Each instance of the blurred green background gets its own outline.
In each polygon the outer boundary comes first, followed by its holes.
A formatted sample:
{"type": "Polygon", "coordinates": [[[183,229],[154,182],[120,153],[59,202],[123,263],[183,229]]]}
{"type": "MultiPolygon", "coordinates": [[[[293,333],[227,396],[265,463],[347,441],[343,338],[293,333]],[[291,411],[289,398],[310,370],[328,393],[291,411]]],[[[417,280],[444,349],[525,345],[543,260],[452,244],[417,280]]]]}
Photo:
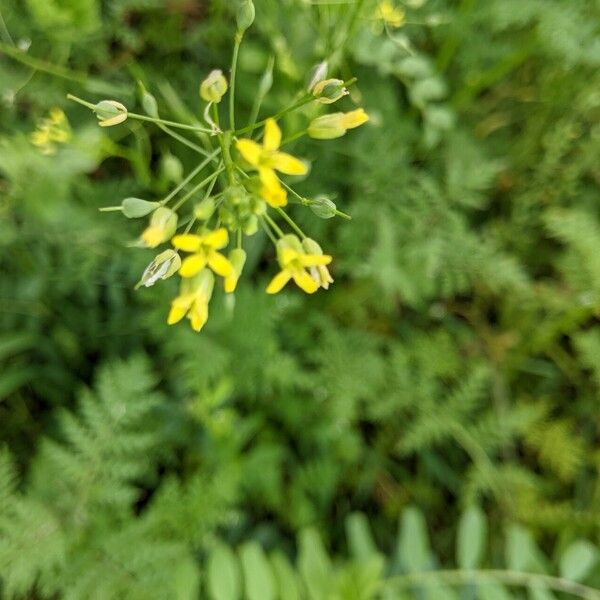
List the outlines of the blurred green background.
{"type": "MultiPolygon", "coordinates": [[[[274,83],[262,110],[265,117],[291,102],[315,63],[333,56],[334,76],[359,78],[345,107],[361,103],[372,121],[337,141],[294,141],[293,153],[312,160],[312,176],[297,187],[305,196],[328,192],[353,221],[318,219],[310,210],[295,208],[293,217],[334,256],[334,286],[311,297],[291,288],[274,298],[263,291],[276,266],[272,249],[258,233],[233,307],[219,294],[212,300],[210,321],[201,333],[164,323],[176,281],[134,292],[133,287],[154,252],[124,246],[139,233],[139,223],[96,210],[128,196],[159,198],[198,162],[193,154],[151,126],[133,122],[102,131],[89,111],[65,100],[69,91],[91,101],[113,98],[138,111],[137,79],[156,95],[163,115],[185,121],[199,113],[198,84],[212,68],[229,68],[236,2],[199,0],[3,0],[0,6],[0,592],[2,598],[276,600],[457,599],[600,597],[600,276],[600,2],[594,0],[396,0],[390,4],[406,15],[400,27],[382,27],[374,0],[256,0],[256,19],[242,46],[237,89],[241,122],[247,118],[269,56],[275,57],[274,83]],[[31,143],[30,135],[52,107],[62,107],[69,120],[73,139],[47,156],[31,143]],[[342,48],[338,35],[351,17],[350,38],[342,48]]],[[[283,120],[286,132],[306,124],[310,110],[283,120]]]]}

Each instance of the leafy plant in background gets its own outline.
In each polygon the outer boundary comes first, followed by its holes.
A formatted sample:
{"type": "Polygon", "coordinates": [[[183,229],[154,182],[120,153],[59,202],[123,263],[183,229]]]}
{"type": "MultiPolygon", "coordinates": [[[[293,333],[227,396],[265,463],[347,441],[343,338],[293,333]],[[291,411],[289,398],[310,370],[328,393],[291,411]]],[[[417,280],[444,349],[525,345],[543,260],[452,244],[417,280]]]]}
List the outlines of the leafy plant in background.
{"type": "MultiPolygon", "coordinates": [[[[359,81],[349,88],[351,102],[368,107],[370,125],[333,142],[290,141],[290,154],[311,160],[311,177],[293,184],[302,197],[315,198],[325,190],[354,218],[339,228],[298,206],[287,206],[296,223],[337,257],[330,270],[337,283],[325,295],[263,294],[276,260],[262,231],[245,240],[247,284],[238,288],[236,306],[216,289],[203,335],[164,324],[164,306],[177,294],[173,278],[138,294],[131,287],[153,256],[121,250],[120,243],[140,235],[133,221],[98,218],[97,209],[127,197],[164,197],[198,166],[196,151],[130,118],[116,127],[99,128],[65,99],[67,94],[116,98],[135,112],[134,80],[155,92],[161,118],[198,126],[198,74],[229,67],[235,8],[229,2],[178,4],[123,0],[101,3],[101,28],[74,20],[61,28],[25,3],[7,3],[0,26],[1,134],[0,434],[5,441],[0,575],[5,596],[128,597],[218,597],[228,591],[217,577],[226,563],[241,597],[297,589],[310,598],[337,594],[343,598],[444,596],[519,597],[597,597],[600,488],[598,336],[598,77],[594,2],[390,2],[392,13],[373,1],[362,2],[354,22],[346,4],[262,1],[238,57],[236,122],[252,118],[257,79],[273,77],[263,104],[266,116],[292,104],[312,65],[327,59],[332,72],[359,81]],[[71,139],[46,156],[29,139],[56,106],[68,117],[71,139]],[[353,531],[367,520],[375,542],[359,557],[353,531]]],[[[301,131],[319,115],[315,102],[281,120],[283,131],[301,131]]]]}

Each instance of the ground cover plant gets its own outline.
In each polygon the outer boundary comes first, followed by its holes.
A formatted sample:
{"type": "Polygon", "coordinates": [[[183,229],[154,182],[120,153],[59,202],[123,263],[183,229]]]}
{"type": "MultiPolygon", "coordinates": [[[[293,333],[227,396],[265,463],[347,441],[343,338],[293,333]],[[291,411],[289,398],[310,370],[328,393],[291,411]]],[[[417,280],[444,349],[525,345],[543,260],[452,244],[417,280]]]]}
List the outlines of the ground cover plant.
{"type": "Polygon", "coordinates": [[[236,2],[221,0],[7,0],[0,9],[0,598],[402,599],[407,598],[600,598],[600,170],[600,7],[595,0],[263,0],[236,2]]]}

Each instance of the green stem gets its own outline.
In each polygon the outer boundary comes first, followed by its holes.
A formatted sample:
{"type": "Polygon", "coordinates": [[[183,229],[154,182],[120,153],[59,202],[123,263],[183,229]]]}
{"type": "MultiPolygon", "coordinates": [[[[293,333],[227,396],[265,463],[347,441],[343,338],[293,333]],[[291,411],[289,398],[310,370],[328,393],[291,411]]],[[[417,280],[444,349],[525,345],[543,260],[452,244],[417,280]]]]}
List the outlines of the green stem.
{"type": "Polygon", "coordinates": [[[261,217],[260,220],[261,225],[266,233],[267,235],[275,246],[276,246],[277,242],[276,238],[273,235],[269,228],[265,219],[261,217]]]}
{"type": "Polygon", "coordinates": [[[216,179],[219,174],[225,169],[222,167],[207,177],[195,186],[187,193],[174,205],[173,210],[176,211],[181,206],[191,197],[198,191],[203,187],[212,181],[216,179]]]}
{"type": "Polygon", "coordinates": [[[265,212],[264,217],[264,218],[278,235],[281,237],[285,236],[284,235],[283,231],[279,227],[273,219],[266,213],[265,212]]]}
{"type": "Polygon", "coordinates": [[[165,205],[199,173],[206,167],[213,158],[217,156],[220,150],[215,150],[213,153],[192,170],[188,176],[183,180],[161,201],[161,205],[165,205]]]}
{"type": "MultiPolygon", "coordinates": [[[[287,184],[281,180],[282,185],[296,198],[301,205],[310,207],[314,202],[309,199],[304,197],[299,194],[292,188],[287,184]]],[[[336,209],[334,212],[336,216],[339,216],[347,220],[352,220],[352,216],[336,209]]]]}
{"type": "Polygon", "coordinates": [[[392,577],[384,581],[382,585],[403,589],[426,584],[439,584],[456,585],[478,583],[485,585],[494,582],[501,583],[512,586],[522,586],[541,585],[554,591],[566,593],[587,600],[600,600],[600,591],[596,589],[563,578],[540,574],[517,571],[493,569],[485,570],[466,570],[445,570],[411,573],[392,577]]]}
{"type": "MultiPolygon", "coordinates": [[[[236,183],[234,173],[235,167],[230,154],[230,145],[231,143],[230,132],[224,133],[220,131],[217,135],[222,154],[223,159],[225,166],[228,179],[230,185],[235,185],[236,183]]],[[[213,119],[219,130],[220,130],[219,115],[217,105],[213,104],[212,109],[213,119]]]]}
{"type": "Polygon", "coordinates": [[[238,31],[235,35],[234,46],[230,76],[229,112],[229,122],[231,130],[235,130],[235,90],[236,78],[237,64],[240,45],[243,37],[243,33],[238,31]]]}
{"type": "Polygon", "coordinates": [[[279,207],[275,210],[284,218],[296,233],[303,239],[307,237],[299,227],[284,210],[279,207]]]}
{"type": "Polygon", "coordinates": [[[87,73],[76,71],[38,59],[21,50],[6,43],[0,41],[0,51],[20,63],[35,70],[76,83],[91,91],[102,93],[122,95],[130,95],[129,87],[106,83],[100,80],[90,77],[87,73]]]}
{"type": "Polygon", "coordinates": [[[286,138],[281,142],[280,146],[283,146],[302,137],[306,134],[307,134],[307,130],[303,130],[286,138]]]}
{"type": "Polygon", "coordinates": [[[198,153],[206,157],[210,154],[208,151],[182,136],[165,125],[159,124],[159,128],[167,134],[186,146],[198,153]]]}
{"type": "Polygon", "coordinates": [[[271,55],[268,60],[267,67],[264,74],[252,108],[249,124],[250,127],[254,127],[257,120],[259,111],[265,96],[265,91],[263,88],[262,82],[269,73],[272,79],[272,74],[274,63],[274,57],[275,56],[271,55]]]}

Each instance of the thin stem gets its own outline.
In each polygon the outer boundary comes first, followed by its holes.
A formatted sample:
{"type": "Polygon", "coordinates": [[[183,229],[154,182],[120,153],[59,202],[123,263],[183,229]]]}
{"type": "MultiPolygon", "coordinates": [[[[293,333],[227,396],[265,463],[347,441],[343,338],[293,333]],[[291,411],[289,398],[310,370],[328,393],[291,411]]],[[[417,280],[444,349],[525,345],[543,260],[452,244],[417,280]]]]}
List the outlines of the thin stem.
{"type": "Polygon", "coordinates": [[[220,130],[219,115],[217,106],[214,103],[212,107],[213,117],[219,131],[217,135],[230,186],[236,184],[234,173],[235,168],[230,153],[230,141],[231,139],[228,131],[226,135],[220,130]]]}
{"type": "Polygon", "coordinates": [[[237,244],[236,242],[237,248],[241,249],[242,247],[242,232],[241,228],[238,228],[237,231],[237,244]]]}
{"type": "Polygon", "coordinates": [[[489,584],[491,580],[513,586],[519,586],[542,585],[554,591],[567,593],[585,600],[600,600],[600,591],[596,589],[563,578],[540,574],[498,569],[490,569],[488,570],[447,570],[420,572],[401,575],[392,577],[384,581],[383,585],[398,588],[408,588],[421,585],[426,583],[456,585],[471,583],[489,584]]]}
{"type": "Polygon", "coordinates": [[[229,122],[231,130],[235,130],[235,90],[236,78],[237,64],[240,45],[243,37],[243,32],[236,32],[235,36],[234,45],[230,75],[229,111],[229,122]]]}
{"type": "MultiPolygon", "coordinates": [[[[254,127],[257,120],[259,111],[265,96],[265,90],[263,83],[266,77],[270,75],[272,82],[272,74],[274,63],[274,57],[275,56],[271,55],[268,60],[267,67],[264,74],[262,79],[253,105],[249,122],[249,127],[254,127]]],[[[267,88],[270,88],[270,84],[267,88]]]]}
{"type": "Polygon", "coordinates": [[[220,150],[216,150],[203,161],[194,169],[190,173],[187,177],[183,180],[161,201],[161,206],[167,203],[200,172],[204,169],[213,158],[216,157],[220,150]]]}
{"type": "Polygon", "coordinates": [[[307,130],[303,130],[286,138],[281,142],[280,146],[282,146],[287,144],[298,139],[303,136],[307,133],[307,130]]]}
{"type": "Polygon", "coordinates": [[[277,240],[276,239],[273,235],[268,226],[267,223],[263,217],[261,217],[260,220],[261,225],[273,244],[275,245],[277,244],[277,240]]]}
{"type": "Polygon", "coordinates": [[[76,71],[38,59],[21,50],[6,43],[0,41],[0,51],[15,60],[26,66],[38,71],[70,81],[74,82],[84,87],[90,91],[100,92],[109,94],[130,95],[129,89],[125,86],[110,84],[94,78],[89,77],[87,73],[76,71]]]}
{"type": "Polygon", "coordinates": [[[225,169],[222,167],[204,179],[193,188],[187,193],[174,205],[173,210],[176,211],[181,206],[191,197],[198,191],[207,184],[216,179],[219,174],[225,169]]]}
{"type": "Polygon", "coordinates": [[[198,153],[206,157],[209,156],[209,152],[186,138],[182,136],[165,125],[159,124],[159,128],[166,133],[186,146],[198,153]]]}
{"type": "Polygon", "coordinates": [[[304,239],[307,237],[300,228],[286,212],[279,207],[275,209],[281,215],[301,238],[304,239]]]}
{"type": "Polygon", "coordinates": [[[284,235],[283,231],[281,229],[271,217],[266,213],[265,212],[264,217],[265,219],[277,234],[281,237],[285,236],[284,235]]]}

